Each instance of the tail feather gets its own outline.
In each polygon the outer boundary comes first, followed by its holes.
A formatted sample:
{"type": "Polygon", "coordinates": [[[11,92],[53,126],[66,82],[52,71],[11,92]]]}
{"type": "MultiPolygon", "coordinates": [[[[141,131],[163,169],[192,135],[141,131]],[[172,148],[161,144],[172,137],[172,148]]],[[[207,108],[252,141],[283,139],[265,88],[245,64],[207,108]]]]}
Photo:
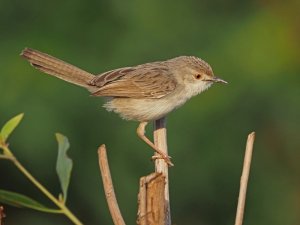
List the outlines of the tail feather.
{"type": "Polygon", "coordinates": [[[26,48],[22,51],[21,56],[28,60],[31,64],[33,66],[37,69],[48,74],[53,75],[61,79],[66,81],[86,88],[93,92],[93,86],[90,86],[89,83],[95,76],[92,74],[76,67],[61,60],[49,55],[30,48],[26,48]]]}

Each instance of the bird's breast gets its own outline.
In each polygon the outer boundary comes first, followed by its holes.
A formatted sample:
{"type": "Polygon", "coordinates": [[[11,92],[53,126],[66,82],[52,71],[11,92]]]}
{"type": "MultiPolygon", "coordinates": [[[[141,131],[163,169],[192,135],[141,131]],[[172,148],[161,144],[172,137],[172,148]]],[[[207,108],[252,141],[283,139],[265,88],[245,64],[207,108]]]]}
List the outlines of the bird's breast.
{"type": "Polygon", "coordinates": [[[176,90],[162,98],[156,99],[152,99],[146,98],[142,99],[126,98],[109,98],[103,106],[109,111],[113,111],[119,114],[123,118],[127,120],[144,121],[150,121],[159,119],[165,116],[172,111],[177,108],[181,106],[188,100],[195,95],[199,94],[210,86],[203,86],[199,85],[192,88],[178,87],[177,86],[176,90]]]}

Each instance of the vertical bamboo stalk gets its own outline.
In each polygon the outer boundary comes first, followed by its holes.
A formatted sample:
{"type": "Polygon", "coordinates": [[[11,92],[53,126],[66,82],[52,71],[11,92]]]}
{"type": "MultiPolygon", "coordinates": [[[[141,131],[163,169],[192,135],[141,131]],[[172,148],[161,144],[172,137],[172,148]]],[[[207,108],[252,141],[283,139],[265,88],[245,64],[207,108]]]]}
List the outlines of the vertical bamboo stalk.
{"type": "MultiPolygon", "coordinates": [[[[165,177],[165,189],[164,193],[165,203],[165,220],[166,218],[165,224],[167,225],[171,225],[170,207],[169,192],[169,185],[168,170],[168,166],[164,159],[156,159],[155,162],[155,172],[160,173],[162,173],[165,177]]],[[[154,135],[153,133],[154,138],[154,142],[155,146],[167,155],[168,155],[167,142],[166,118],[164,117],[154,122],[154,135]]]]}

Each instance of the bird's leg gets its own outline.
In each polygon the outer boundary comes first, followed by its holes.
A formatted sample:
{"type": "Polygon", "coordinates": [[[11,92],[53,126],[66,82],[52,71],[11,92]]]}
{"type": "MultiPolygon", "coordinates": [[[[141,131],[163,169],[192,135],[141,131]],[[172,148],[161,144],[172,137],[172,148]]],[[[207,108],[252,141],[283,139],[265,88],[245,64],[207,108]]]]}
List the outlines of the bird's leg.
{"type": "Polygon", "coordinates": [[[145,135],[145,127],[147,126],[148,122],[141,122],[138,127],[137,130],[137,135],[146,143],[156,152],[162,157],[169,166],[173,166],[173,164],[170,159],[170,157],[163,152],[154,145],[154,143],[149,140],[145,135]]]}

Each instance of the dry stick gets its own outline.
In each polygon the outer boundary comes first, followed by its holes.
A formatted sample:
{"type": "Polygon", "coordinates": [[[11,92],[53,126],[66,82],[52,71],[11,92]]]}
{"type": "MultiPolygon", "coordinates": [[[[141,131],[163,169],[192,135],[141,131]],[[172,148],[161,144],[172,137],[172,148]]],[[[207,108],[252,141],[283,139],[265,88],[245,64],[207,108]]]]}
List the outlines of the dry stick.
{"type": "Polygon", "coordinates": [[[244,212],[246,197],[247,187],[250,169],[251,162],[253,149],[253,146],[255,138],[255,132],[252,132],[252,133],[248,135],[248,139],[247,140],[245,153],[244,160],[243,169],[240,182],[240,186],[238,202],[237,210],[236,214],[235,225],[242,225],[243,221],[244,212]]]}
{"type": "Polygon", "coordinates": [[[0,206],[0,225],[1,225],[5,224],[3,222],[3,220],[5,216],[4,211],[4,207],[2,206],[0,206]]]}
{"type": "MultiPolygon", "coordinates": [[[[154,135],[153,133],[154,139],[154,143],[156,147],[162,151],[166,155],[168,155],[167,144],[167,135],[166,122],[166,118],[164,117],[154,122],[154,135]]],[[[165,177],[166,184],[165,185],[165,189],[164,196],[166,204],[165,205],[165,217],[166,219],[165,224],[167,225],[171,225],[170,207],[169,198],[169,187],[168,170],[168,166],[164,159],[156,159],[155,162],[155,171],[159,173],[162,173],[165,177]]]]}
{"type": "Polygon", "coordinates": [[[115,225],[125,225],[125,223],[120,211],[116,198],[112,181],[111,176],[111,175],[108,163],[106,149],[105,145],[101,145],[98,149],[98,154],[100,170],[104,188],[105,194],[110,212],[112,218],[115,225]]]}

